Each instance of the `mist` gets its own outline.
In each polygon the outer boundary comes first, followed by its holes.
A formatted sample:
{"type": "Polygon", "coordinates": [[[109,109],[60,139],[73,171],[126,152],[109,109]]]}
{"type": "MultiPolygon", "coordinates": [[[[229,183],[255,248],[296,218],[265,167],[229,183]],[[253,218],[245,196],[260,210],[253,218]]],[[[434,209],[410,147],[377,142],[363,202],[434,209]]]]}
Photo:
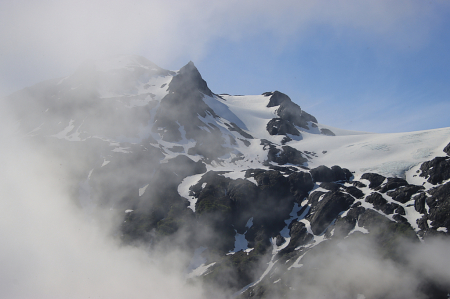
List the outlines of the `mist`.
{"type": "Polygon", "coordinates": [[[142,246],[124,246],[114,234],[117,229],[117,221],[112,221],[116,213],[108,211],[99,213],[81,209],[76,199],[70,197],[71,176],[61,165],[65,162],[51,156],[46,148],[19,134],[16,121],[10,115],[3,104],[0,140],[2,152],[1,159],[0,207],[1,213],[0,221],[2,241],[0,249],[0,298],[153,298],[201,298],[201,289],[186,285],[184,276],[186,267],[191,257],[176,249],[166,250],[162,253],[142,246]]]}
{"type": "MultiPolygon", "coordinates": [[[[449,270],[450,261],[446,252],[450,245],[448,240],[431,239],[423,243],[411,242],[405,239],[400,241],[397,254],[400,257],[394,260],[383,255],[384,250],[374,239],[351,235],[346,239],[335,243],[321,244],[302,257],[299,262],[302,266],[298,268],[292,268],[289,275],[284,275],[279,284],[287,288],[287,285],[293,287],[288,298],[410,298],[418,299],[427,298],[441,298],[442,294],[430,293],[429,285],[431,281],[444,289],[449,287],[449,270]]],[[[281,289],[279,293],[267,298],[276,298],[286,292],[281,289]]]]}

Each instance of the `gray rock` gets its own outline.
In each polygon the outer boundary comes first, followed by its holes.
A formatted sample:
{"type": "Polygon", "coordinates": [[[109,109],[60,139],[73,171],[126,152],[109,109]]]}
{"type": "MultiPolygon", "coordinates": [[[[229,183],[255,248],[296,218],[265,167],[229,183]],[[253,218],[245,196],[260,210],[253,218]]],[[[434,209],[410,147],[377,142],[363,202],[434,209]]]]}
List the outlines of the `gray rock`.
{"type": "Polygon", "coordinates": [[[378,187],[383,183],[386,178],[384,176],[374,173],[364,173],[361,177],[361,179],[365,179],[370,181],[369,188],[374,189],[378,187]]]}
{"type": "Polygon", "coordinates": [[[347,194],[338,191],[336,192],[330,192],[325,194],[321,201],[316,204],[318,205],[314,207],[314,213],[310,219],[311,227],[312,232],[316,235],[322,234],[325,230],[331,223],[341,212],[348,210],[353,203],[355,199],[351,196],[347,194]]]}
{"type": "Polygon", "coordinates": [[[437,157],[432,160],[423,163],[420,168],[421,172],[420,176],[426,178],[428,182],[434,185],[439,184],[446,180],[450,178],[450,157],[449,156],[445,157],[437,157]]]}

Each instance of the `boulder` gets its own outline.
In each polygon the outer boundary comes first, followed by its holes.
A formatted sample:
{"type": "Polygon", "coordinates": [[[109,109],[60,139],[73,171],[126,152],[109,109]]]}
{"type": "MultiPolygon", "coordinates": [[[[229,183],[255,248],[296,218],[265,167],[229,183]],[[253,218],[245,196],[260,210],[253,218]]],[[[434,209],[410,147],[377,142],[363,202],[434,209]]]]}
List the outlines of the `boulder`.
{"type": "Polygon", "coordinates": [[[329,168],[323,165],[322,165],[310,170],[311,176],[312,176],[314,181],[317,182],[331,182],[350,179],[350,177],[348,177],[349,171],[348,173],[343,169],[338,166],[333,166],[332,169],[329,168]]]}
{"type": "Polygon", "coordinates": [[[359,181],[352,181],[353,186],[360,188],[364,188],[368,186],[367,185],[359,181]]]}
{"type": "Polygon", "coordinates": [[[420,176],[426,178],[428,182],[434,185],[442,183],[444,180],[448,180],[450,177],[450,157],[448,156],[446,157],[437,157],[432,160],[423,163],[420,168],[421,172],[420,176]]]}
{"type": "Polygon", "coordinates": [[[274,118],[268,122],[266,126],[266,130],[268,131],[270,135],[284,135],[289,134],[293,135],[300,136],[300,133],[291,122],[284,120],[280,118],[274,118]]]}
{"type": "Polygon", "coordinates": [[[370,203],[373,204],[374,208],[378,210],[383,209],[381,208],[387,204],[387,200],[379,193],[378,192],[374,192],[372,193],[366,197],[365,201],[370,203]]]}
{"type": "Polygon", "coordinates": [[[280,235],[277,235],[276,240],[275,242],[277,246],[279,246],[283,245],[286,241],[286,239],[280,235]]]}
{"type": "Polygon", "coordinates": [[[392,190],[402,186],[407,186],[408,184],[409,183],[405,180],[400,178],[388,178],[386,183],[385,183],[379,187],[379,191],[382,193],[384,193],[390,190],[392,190]]]}
{"type": "Polygon", "coordinates": [[[383,183],[386,178],[384,176],[374,173],[364,173],[361,177],[361,179],[365,179],[370,181],[369,188],[374,189],[378,187],[383,183]]]}
{"type": "Polygon", "coordinates": [[[350,187],[345,187],[345,191],[353,196],[358,199],[362,199],[364,197],[364,193],[359,189],[353,186],[348,186],[350,187]]]}
{"type": "Polygon", "coordinates": [[[279,164],[280,165],[288,164],[301,165],[308,161],[305,157],[304,157],[302,152],[296,149],[289,146],[283,145],[281,150],[277,148],[272,144],[270,144],[269,147],[268,158],[267,162],[274,162],[279,164]]]}
{"type": "Polygon", "coordinates": [[[387,195],[392,197],[392,199],[399,202],[404,203],[408,202],[411,198],[412,195],[416,193],[420,190],[423,190],[424,188],[423,186],[411,185],[406,185],[408,186],[403,186],[393,191],[390,191],[386,193],[387,195]]]}

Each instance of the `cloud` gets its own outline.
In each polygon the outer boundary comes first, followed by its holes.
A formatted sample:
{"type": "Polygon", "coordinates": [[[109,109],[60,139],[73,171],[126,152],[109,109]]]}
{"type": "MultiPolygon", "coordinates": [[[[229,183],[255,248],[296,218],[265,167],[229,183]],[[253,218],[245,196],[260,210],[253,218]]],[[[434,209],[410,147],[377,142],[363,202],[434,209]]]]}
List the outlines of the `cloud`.
{"type": "Polygon", "coordinates": [[[186,263],[190,257],[182,252],[166,250],[163,255],[157,251],[150,252],[144,248],[121,246],[108,234],[112,222],[108,221],[109,217],[98,217],[87,213],[78,208],[69,197],[68,185],[71,179],[61,166],[62,161],[42,150],[39,146],[14,134],[14,121],[2,106],[0,133],[0,147],[2,148],[0,176],[0,234],[2,238],[2,245],[0,249],[0,297],[5,298],[188,298],[201,298],[200,289],[185,284],[183,273],[186,263]]]}
{"type": "Polygon", "coordinates": [[[377,45],[392,47],[421,46],[427,39],[428,30],[439,20],[438,6],[448,5],[443,2],[436,6],[427,5],[422,1],[338,1],[290,1],[276,2],[271,0],[259,1],[216,1],[194,0],[182,2],[172,0],[166,1],[138,1],[128,2],[116,0],[110,1],[97,0],[93,1],[53,1],[49,0],[35,1],[19,0],[2,3],[0,13],[0,35],[2,46],[0,57],[1,80],[11,91],[22,87],[21,82],[27,84],[48,78],[66,75],[87,58],[97,58],[118,54],[140,54],[165,67],[177,67],[189,60],[200,60],[209,50],[211,43],[219,40],[225,42],[240,41],[256,36],[273,40],[274,49],[283,48],[289,44],[301,42],[303,37],[314,34],[319,26],[331,27],[334,37],[355,36],[373,41],[377,45]]]}

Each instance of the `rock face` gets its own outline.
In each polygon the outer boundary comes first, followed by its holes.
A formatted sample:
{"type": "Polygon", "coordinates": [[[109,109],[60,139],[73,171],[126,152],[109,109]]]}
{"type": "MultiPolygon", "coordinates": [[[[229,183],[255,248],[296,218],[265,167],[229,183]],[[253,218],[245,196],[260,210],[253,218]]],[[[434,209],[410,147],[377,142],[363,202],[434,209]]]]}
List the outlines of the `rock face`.
{"type": "Polygon", "coordinates": [[[450,182],[443,185],[432,189],[428,193],[432,196],[426,200],[427,204],[430,208],[428,219],[432,221],[431,226],[435,228],[444,227],[449,231],[450,229],[450,182]]]}
{"type": "Polygon", "coordinates": [[[355,199],[347,194],[341,192],[335,191],[337,192],[329,192],[324,195],[321,201],[314,205],[312,205],[312,216],[310,219],[311,229],[316,236],[322,234],[325,230],[338,215],[342,212],[348,210],[353,203],[355,199]]]}
{"type": "Polygon", "coordinates": [[[199,128],[206,125],[198,118],[198,114],[205,118],[208,114],[217,117],[215,113],[203,100],[203,95],[213,95],[202,78],[195,66],[191,62],[179,70],[178,74],[174,76],[168,87],[169,93],[161,101],[160,107],[156,115],[153,127],[153,131],[161,134],[162,139],[166,141],[175,142],[180,141],[182,138],[179,126],[183,126],[186,133],[186,138],[193,139],[197,139],[201,137],[200,143],[210,142],[213,144],[222,144],[223,142],[218,135],[213,133],[218,129],[210,125],[212,134],[199,134],[204,132],[199,128]]]}
{"type": "Polygon", "coordinates": [[[267,128],[268,132],[272,135],[287,135],[285,134],[299,135],[299,131],[294,127],[297,126],[309,130],[308,122],[318,123],[317,122],[316,118],[309,114],[305,112],[286,95],[278,91],[271,93],[265,93],[266,96],[270,96],[270,100],[267,107],[272,107],[279,106],[276,112],[279,117],[273,119],[267,124],[267,128]]]}

